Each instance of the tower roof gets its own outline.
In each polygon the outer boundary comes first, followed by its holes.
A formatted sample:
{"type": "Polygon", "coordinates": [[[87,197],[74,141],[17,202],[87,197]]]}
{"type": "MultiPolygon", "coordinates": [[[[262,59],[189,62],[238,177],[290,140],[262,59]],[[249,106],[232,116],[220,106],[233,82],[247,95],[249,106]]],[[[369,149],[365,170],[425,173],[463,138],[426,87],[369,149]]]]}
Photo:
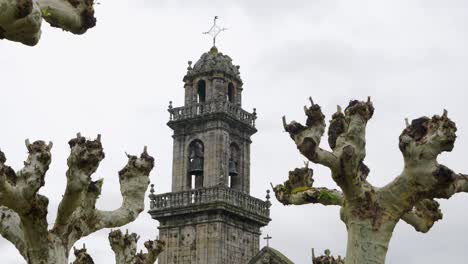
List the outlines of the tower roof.
{"type": "Polygon", "coordinates": [[[189,66],[187,74],[184,77],[184,82],[192,80],[200,76],[206,75],[210,76],[214,74],[222,74],[239,82],[239,83],[243,83],[240,77],[239,66],[232,64],[232,60],[229,56],[219,52],[217,48],[213,46],[209,52],[203,53],[199,60],[194,64],[193,69],[191,66],[191,62],[189,62],[189,66]]]}

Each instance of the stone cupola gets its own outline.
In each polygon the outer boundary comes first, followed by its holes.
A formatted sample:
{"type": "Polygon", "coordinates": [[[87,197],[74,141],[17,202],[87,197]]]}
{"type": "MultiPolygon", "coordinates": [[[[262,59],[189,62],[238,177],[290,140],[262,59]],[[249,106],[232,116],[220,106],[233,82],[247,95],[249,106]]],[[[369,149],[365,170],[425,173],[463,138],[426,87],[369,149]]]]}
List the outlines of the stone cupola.
{"type": "Polygon", "coordinates": [[[243,83],[240,77],[239,66],[232,63],[232,59],[228,56],[218,51],[217,47],[212,47],[209,52],[204,53],[192,68],[192,63],[190,60],[187,72],[183,79],[185,86],[185,106],[205,102],[217,100],[222,100],[227,101],[236,105],[241,106],[241,101],[242,87],[243,83]]]}

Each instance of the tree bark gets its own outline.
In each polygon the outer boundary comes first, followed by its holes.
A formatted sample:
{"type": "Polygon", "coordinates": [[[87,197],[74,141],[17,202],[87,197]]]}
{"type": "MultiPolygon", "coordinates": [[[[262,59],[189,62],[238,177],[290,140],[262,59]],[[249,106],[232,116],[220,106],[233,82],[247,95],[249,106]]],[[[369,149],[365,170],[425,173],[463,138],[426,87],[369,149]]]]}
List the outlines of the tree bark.
{"type": "Polygon", "coordinates": [[[378,230],[372,228],[372,224],[367,220],[354,220],[347,223],[347,229],[348,233],[347,244],[346,264],[381,264],[385,263],[386,254],[388,250],[388,246],[396,223],[383,223],[378,230]]]}

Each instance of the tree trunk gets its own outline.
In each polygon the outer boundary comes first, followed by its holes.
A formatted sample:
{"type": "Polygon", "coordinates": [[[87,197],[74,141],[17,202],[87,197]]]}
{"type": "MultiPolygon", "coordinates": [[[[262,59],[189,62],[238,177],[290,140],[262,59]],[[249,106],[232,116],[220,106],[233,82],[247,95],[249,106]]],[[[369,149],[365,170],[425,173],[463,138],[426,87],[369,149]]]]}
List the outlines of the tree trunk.
{"type": "Polygon", "coordinates": [[[382,224],[378,229],[373,228],[372,221],[368,219],[366,220],[358,220],[350,221],[347,226],[348,235],[347,248],[347,254],[345,260],[345,264],[384,264],[390,240],[396,223],[390,222],[382,224]]]}
{"type": "Polygon", "coordinates": [[[49,244],[49,263],[54,264],[66,264],[70,263],[68,261],[69,251],[64,245],[63,241],[58,237],[53,235],[49,235],[50,239],[49,244]]]}
{"type": "Polygon", "coordinates": [[[28,250],[28,264],[68,264],[68,250],[64,247],[63,243],[60,239],[56,238],[51,234],[48,244],[48,249],[44,249],[42,246],[40,249],[32,249],[34,248],[28,250]]]}

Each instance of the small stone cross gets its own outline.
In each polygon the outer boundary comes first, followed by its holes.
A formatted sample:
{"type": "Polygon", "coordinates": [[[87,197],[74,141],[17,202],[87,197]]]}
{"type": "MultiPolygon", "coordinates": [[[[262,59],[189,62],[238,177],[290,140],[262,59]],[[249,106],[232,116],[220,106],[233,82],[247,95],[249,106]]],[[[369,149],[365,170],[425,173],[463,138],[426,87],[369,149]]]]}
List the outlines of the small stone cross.
{"type": "Polygon", "coordinates": [[[267,241],[267,247],[269,247],[269,240],[272,239],[271,235],[270,237],[268,233],[266,237],[263,238],[267,241]]]}

